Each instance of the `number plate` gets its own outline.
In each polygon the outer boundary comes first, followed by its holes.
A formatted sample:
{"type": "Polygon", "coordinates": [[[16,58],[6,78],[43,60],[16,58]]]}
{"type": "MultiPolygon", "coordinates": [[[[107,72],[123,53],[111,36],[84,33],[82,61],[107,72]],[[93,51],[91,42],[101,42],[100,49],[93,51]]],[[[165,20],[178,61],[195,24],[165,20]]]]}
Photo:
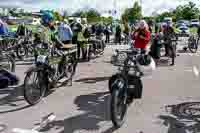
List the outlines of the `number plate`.
{"type": "Polygon", "coordinates": [[[37,62],[40,63],[46,63],[47,59],[47,56],[40,55],[39,57],[38,55],[37,62]]]}

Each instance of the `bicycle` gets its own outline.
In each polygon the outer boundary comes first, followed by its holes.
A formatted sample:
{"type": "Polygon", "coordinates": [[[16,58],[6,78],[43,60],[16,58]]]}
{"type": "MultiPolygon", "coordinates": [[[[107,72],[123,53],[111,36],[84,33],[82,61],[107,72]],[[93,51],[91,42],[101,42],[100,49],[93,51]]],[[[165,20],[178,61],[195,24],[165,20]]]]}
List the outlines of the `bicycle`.
{"type": "MultiPolygon", "coordinates": [[[[69,50],[70,46],[62,47],[62,53],[60,49],[59,51],[53,46],[49,51],[47,55],[39,55],[36,60],[35,66],[31,67],[26,73],[26,75],[24,81],[24,97],[27,102],[31,105],[35,105],[41,101],[45,94],[52,86],[57,84],[59,80],[63,79],[65,77],[68,82],[69,82],[71,87],[72,83],[72,79],[75,74],[77,65],[76,52],[77,50],[75,49],[69,52],[69,50]],[[31,76],[34,76],[35,79],[33,79],[33,85],[28,82],[31,81],[31,76]],[[64,51],[68,52],[67,53],[63,52],[64,51]]],[[[76,46],[72,46],[70,47],[75,47],[76,49],[76,46]]]]}

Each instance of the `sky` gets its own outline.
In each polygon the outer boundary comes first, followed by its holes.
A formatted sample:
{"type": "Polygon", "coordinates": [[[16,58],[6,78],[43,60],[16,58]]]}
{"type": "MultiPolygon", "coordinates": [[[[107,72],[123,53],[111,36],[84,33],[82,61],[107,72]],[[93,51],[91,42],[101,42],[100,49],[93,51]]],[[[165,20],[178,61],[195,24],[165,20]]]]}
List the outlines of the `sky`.
{"type": "MultiPolygon", "coordinates": [[[[36,11],[40,9],[67,9],[72,12],[78,9],[87,8],[94,8],[103,13],[106,11],[113,9],[114,10],[115,8],[118,12],[118,16],[123,12],[125,8],[130,7],[131,7],[136,0],[114,0],[117,1],[111,0],[0,0],[0,7],[3,6],[15,6],[23,8],[27,10],[36,11]]],[[[184,4],[185,0],[142,0],[143,14],[143,15],[148,16],[153,14],[151,13],[158,13],[171,9],[175,8],[177,5],[184,4]]],[[[198,0],[190,0],[192,1],[199,5],[200,5],[200,1],[198,0]]]]}

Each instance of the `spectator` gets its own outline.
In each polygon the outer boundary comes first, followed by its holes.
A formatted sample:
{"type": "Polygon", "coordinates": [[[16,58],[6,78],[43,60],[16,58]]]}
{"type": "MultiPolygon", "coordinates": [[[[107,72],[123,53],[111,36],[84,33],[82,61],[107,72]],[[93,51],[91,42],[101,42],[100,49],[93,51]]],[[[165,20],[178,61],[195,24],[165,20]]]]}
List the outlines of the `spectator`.
{"type": "Polygon", "coordinates": [[[109,25],[107,25],[105,31],[106,39],[106,43],[109,43],[110,41],[110,31],[111,33],[109,25]]]}
{"type": "Polygon", "coordinates": [[[146,49],[148,42],[149,44],[150,38],[150,32],[147,24],[146,21],[142,20],[141,20],[139,24],[139,28],[136,30],[132,36],[132,39],[135,40],[135,44],[134,45],[135,48],[140,48],[144,54],[145,52],[146,54],[146,49]]]}
{"type": "Polygon", "coordinates": [[[69,25],[68,26],[68,22],[66,19],[64,22],[60,23],[60,25],[58,27],[58,36],[61,41],[65,44],[69,44],[72,43],[73,32],[72,31],[69,25]]]}
{"type": "Polygon", "coordinates": [[[8,33],[8,28],[7,24],[0,19],[0,35],[7,35],[8,33]]]}
{"type": "Polygon", "coordinates": [[[74,21],[70,26],[72,30],[73,34],[72,41],[73,44],[77,44],[78,38],[78,33],[82,32],[83,26],[82,26],[80,21],[78,19],[74,19],[74,21]]]}
{"type": "Polygon", "coordinates": [[[120,25],[117,25],[116,30],[115,38],[116,42],[117,43],[121,44],[121,34],[122,30],[120,25]]]}

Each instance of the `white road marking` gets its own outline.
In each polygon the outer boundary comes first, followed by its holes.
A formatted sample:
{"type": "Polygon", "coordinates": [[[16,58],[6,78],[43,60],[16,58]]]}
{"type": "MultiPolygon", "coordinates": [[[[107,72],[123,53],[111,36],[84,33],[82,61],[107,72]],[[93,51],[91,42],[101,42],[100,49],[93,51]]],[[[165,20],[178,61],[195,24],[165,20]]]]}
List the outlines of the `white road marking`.
{"type": "Polygon", "coordinates": [[[38,131],[32,130],[22,129],[18,128],[14,128],[12,131],[12,133],[40,133],[38,131]]]}
{"type": "Polygon", "coordinates": [[[197,67],[195,66],[193,66],[193,72],[197,78],[199,75],[199,71],[197,67]]]}

